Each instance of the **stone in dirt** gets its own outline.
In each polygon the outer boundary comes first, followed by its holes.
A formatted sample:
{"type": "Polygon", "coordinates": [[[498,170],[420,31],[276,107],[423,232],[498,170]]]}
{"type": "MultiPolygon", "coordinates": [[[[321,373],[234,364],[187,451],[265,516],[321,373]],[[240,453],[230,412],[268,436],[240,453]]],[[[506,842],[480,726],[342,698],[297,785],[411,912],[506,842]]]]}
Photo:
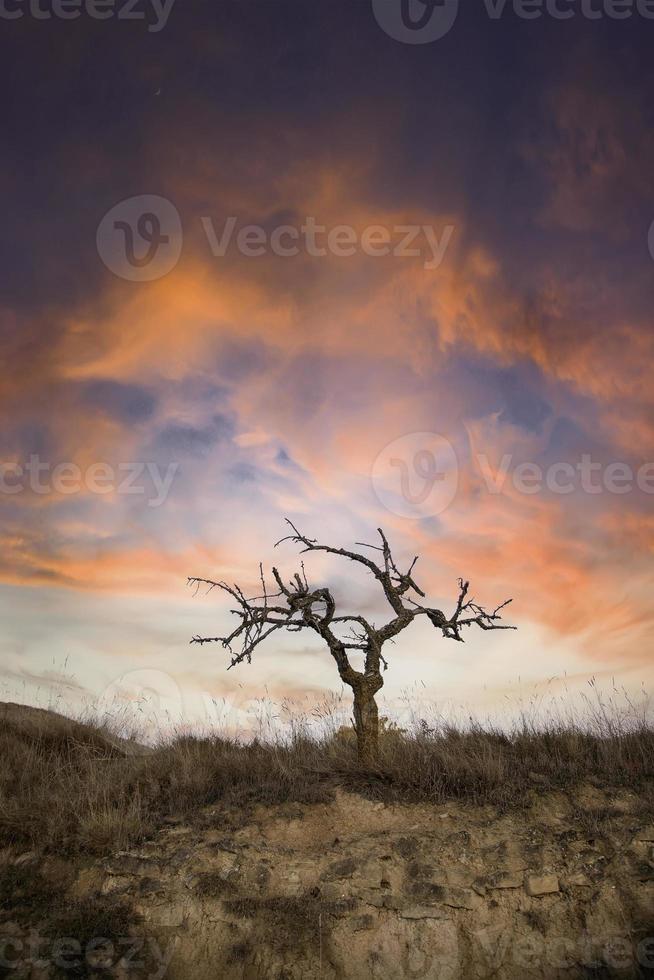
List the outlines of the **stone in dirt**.
{"type": "MultiPolygon", "coordinates": [[[[322,980],[408,980],[419,976],[425,980],[543,980],[571,978],[573,967],[559,970],[552,962],[568,962],[568,949],[586,956],[582,936],[596,937],[601,951],[606,941],[651,920],[654,871],[647,863],[653,842],[638,839],[651,835],[631,813],[615,820],[625,849],[618,853],[599,828],[591,849],[586,831],[555,831],[530,808],[501,813],[473,806],[453,811],[454,835],[435,818],[433,806],[403,803],[379,811],[373,832],[366,823],[371,809],[356,795],[337,789],[330,804],[306,805],[303,819],[289,830],[287,811],[277,805],[266,806],[232,830],[198,829],[191,847],[187,839],[162,831],[142,850],[107,856],[90,866],[84,861],[67,897],[95,902],[110,869],[124,871],[101,904],[131,911],[126,934],[145,938],[147,951],[160,949],[166,980],[241,980],[252,977],[322,980]],[[196,887],[202,874],[216,880],[215,895],[196,887]],[[234,853],[210,845],[216,840],[229,841],[234,853]],[[338,831],[340,848],[335,854],[330,845],[338,831]],[[532,970],[534,948],[540,958],[532,970]],[[156,860],[156,873],[146,858],[156,860]],[[123,891],[124,877],[132,883],[123,891]]],[[[158,971],[111,973],[111,980],[135,980],[158,971]]],[[[28,910],[18,938],[23,942],[30,926],[28,910]]],[[[224,827],[237,822],[229,808],[225,808],[224,827]]],[[[632,809],[639,814],[640,798],[634,792],[632,809]]],[[[0,945],[11,932],[0,924],[0,945]]],[[[588,958],[601,955],[593,946],[588,958]]],[[[561,803],[551,797],[552,811],[561,803]]]]}
{"type": "Polygon", "coordinates": [[[430,918],[437,919],[447,918],[444,912],[437,907],[429,906],[413,906],[403,910],[399,913],[402,918],[413,920],[430,918]]]}
{"type": "Polygon", "coordinates": [[[373,892],[364,899],[368,905],[378,908],[383,908],[393,910],[399,910],[403,908],[406,903],[401,897],[391,895],[387,893],[373,892]]]}
{"type": "Polygon", "coordinates": [[[323,873],[321,877],[323,881],[332,881],[337,879],[348,878],[357,870],[357,862],[351,858],[345,858],[332,863],[323,873]]]}
{"type": "Polygon", "coordinates": [[[492,875],[487,879],[486,884],[489,889],[508,889],[521,888],[523,884],[523,877],[516,873],[506,872],[501,872],[492,875]]]}
{"type": "Polygon", "coordinates": [[[582,887],[590,885],[590,881],[586,875],[582,873],[578,873],[571,876],[568,880],[568,884],[577,887],[582,887]]]}
{"type": "Polygon", "coordinates": [[[539,876],[533,875],[527,876],[525,884],[527,894],[532,897],[538,897],[559,892],[559,881],[557,876],[552,874],[539,876]]]}
{"type": "Polygon", "coordinates": [[[105,880],[101,888],[101,894],[107,895],[127,890],[133,885],[132,879],[128,876],[109,875],[105,880]]]}
{"type": "Polygon", "coordinates": [[[453,908],[472,910],[478,909],[483,905],[483,901],[479,895],[471,889],[442,886],[438,886],[434,893],[434,897],[443,904],[447,905],[453,908]]]}

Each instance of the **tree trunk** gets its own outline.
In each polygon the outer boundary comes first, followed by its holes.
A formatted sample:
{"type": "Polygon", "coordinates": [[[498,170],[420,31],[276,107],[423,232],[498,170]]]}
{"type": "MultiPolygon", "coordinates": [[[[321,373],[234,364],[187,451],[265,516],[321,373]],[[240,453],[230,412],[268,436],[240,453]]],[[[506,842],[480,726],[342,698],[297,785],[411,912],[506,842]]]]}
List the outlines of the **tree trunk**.
{"type": "Polygon", "coordinates": [[[379,731],[378,708],[373,694],[363,686],[354,689],[354,719],[357,738],[359,763],[364,768],[376,768],[379,760],[379,731]]]}

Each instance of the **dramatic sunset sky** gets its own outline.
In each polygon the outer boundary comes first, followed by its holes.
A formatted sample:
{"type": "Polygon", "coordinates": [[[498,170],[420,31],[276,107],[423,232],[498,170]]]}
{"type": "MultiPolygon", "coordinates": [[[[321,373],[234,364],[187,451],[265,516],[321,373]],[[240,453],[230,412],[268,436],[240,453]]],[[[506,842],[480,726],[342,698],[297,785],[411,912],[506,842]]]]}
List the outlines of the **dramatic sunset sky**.
{"type": "MultiPolygon", "coordinates": [[[[515,633],[469,634],[464,646],[417,625],[389,649],[385,693],[391,701],[416,682],[426,699],[497,712],[522,692],[580,690],[591,676],[637,690],[654,687],[654,470],[653,299],[654,265],[647,238],[654,216],[654,19],[521,19],[510,9],[493,21],[482,4],[465,0],[453,30],[433,43],[407,44],[384,33],[368,0],[178,0],[162,30],[150,32],[143,21],[0,19],[3,115],[0,166],[2,197],[0,326],[2,423],[0,698],[43,703],[52,693],[74,699],[152,687],[165,702],[179,692],[189,717],[211,696],[245,710],[251,697],[317,699],[341,686],[329,655],[303,635],[278,636],[248,664],[227,673],[224,650],[188,645],[191,635],[227,632],[230,606],[218,594],[194,596],[185,579],[194,574],[257,586],[258,564],[296,571],[294,547],[272,548],[288,515],[309,535],[340,546],[372,540],[381,524],[402,561],[421,555],[415,574],[434,605],[451,610],[462,575],[480,601],[493,606],[509,596],[515,633]],[[451,234],[438,268],[424,268],[432,253],[415,256],[354,254],[246,255],[232,242],[223,256],[212,254],[206,225],[219,236],[230,215],[243,227],[351,226],[359,236],[371,227],[428,226],[438,238],[451,234]],[[121,202],[145,195],[164,198],[179,216],[182,231],[169,235],[180,259],[162,278],[127,280],[113,270],[101,219],[121,202]],[[135,481],[145,492],[51,487],[40,493],[16,474],[34,456],[49,467],[142,464],[175,476],[160,506],[147,473],[135,481]],[[410,510],[400,486],[401,464],[386,466],[391,443],[418,497],[429,435],[444,437],[453,449],[458,475],[452,502],[410,510]],[[512,477],[520,464],[576,466],[590,455],[600,492],[589,492],[576,477],[569,493],[551,482],[527,491],[512,477]],[[630,467],[635,479],[606,486],[602,482],[614,462],[630,467]],[[499,493],[487,484],[504,460],[509,470],[499,493]]],[[[344,611],[367,611],[380,623],[385,612],[368,579],[345,565],[309,556],[308,576],[331,585],[344,611]]]]}

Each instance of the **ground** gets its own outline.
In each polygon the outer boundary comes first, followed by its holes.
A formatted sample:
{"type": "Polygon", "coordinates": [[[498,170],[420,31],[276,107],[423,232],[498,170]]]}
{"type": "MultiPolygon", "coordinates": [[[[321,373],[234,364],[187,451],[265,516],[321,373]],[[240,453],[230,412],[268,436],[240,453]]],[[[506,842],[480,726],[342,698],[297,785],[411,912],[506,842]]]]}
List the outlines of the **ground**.
{"type": "MultiPolygon", "coordinates": [[[[282,769],[266,784],[261,768],[267,750],[256,748],[246,755],[240,747],[180,743],[172,756],[122,754],[121,742],[101,744],[99,732],[72,727],[72,738],[54,743],[63,772],[84,737],[95,754],[93,792],[110,801],[120,772],[127,781],[117,797],[123,809],[128,784],[134,797],[168,803],[157,824],[135,825],[127,847],[86,829],[73,846],[64,838],[48,837],[12,823],[8,783],[3,804],[5,845],[0,852],[0,976],[23,980],[86,976],[111,980],[255,980],[336,980],[426,978],[437,980],[505,980],[654,977],[654,812],[651,805],[651,777],[645,773],[630,780],[593,776],[554,788],[542,772],[531,772],[519,789],[488,784],[488,800],[471,799],[469,787],[457,798],[440,788],[437,796],[409,801],[397,797],[389,771],[357,782],[354,772],[306,766],[306,755],[275,755],[278,766],[303,765],[311,792],[301,786],[297,771],[275,798],[282,769]],[[200,752],[204,767],[216,756],[216,774],[241,759],[241,766],[220,787],[220,798],[208,802],[194,752],[200,752]],[[171,806],[163,785],[192,757],[185,780],[174,785],[180,812],[171,806]],[[189,804],[191,783],[201,798],[189,804]]],[[[83,809],[83,787],[91,784],[84,759],[72,809],[83,809]]],[[[23,823],[31,811],[24,800],[23,823]]]]}

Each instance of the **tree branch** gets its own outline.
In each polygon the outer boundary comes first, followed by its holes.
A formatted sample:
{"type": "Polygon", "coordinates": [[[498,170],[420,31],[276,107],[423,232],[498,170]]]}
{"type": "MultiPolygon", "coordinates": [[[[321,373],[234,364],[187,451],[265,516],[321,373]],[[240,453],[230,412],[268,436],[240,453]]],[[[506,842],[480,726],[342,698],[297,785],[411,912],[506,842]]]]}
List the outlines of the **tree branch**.
{"type": "Polygon", "coordinates": [[[398,635],[420,615],[425,615],[445,638],[463,642],[462,630],[475,624],[484,631],[517,628],[502,622],[501,613],[512,600],[508,599],[490,612],[468,597],[469,582],[459,579],[459,594],[454,612],[449,618],[440,610],[420,604],[407,593],[412,592],[424,599],[425,594],[412,577],[417,555],[405,573],[400,572],[383,529],[378,529],[382,545],[358,544],[381,553],[383,565],[353,551],[321,544],[303,534],[287,519],[293,533],[279,540],[275,546],[287,541],[302,545],[302,553],[320,551],[346,558],[366,567],[381,585],[384,593],[395,614],[391,621],[379,629],[359,615],[335,615],[336,605],[329,588],[311,589],[304,567],[286,584],[275,566],[271,570],[279,591],[269,594],[261,563],[259,569],[262,595],[247,598],[239,586],[204,578],[190,577],[187,582],[198,590],[204,584],[208,593],[218,587],[235,600],[237,608],[230,610],[240,621],[230,635],[223,637],[192,637],[191,644],[221,643],[231,656],[230,668],[244,661],[250,662],[255,648],[277,630],[298,631],[309,627],[326,642],[338,668],[341,679],[354,688],[363,683],[376,691],[381,685],[380,665],[388,666],[381,652],[383,643],[398,635]],[[362,651],[366,654],[363,674],[352,667],[347,656],[348,650],[362,651]],[[342,624],[357,624],[360,630],[352,628],[348,640],[342,640],[334,632],[332,626],[342,624]],[[282,599],[279,604],[270,601],[282,599]]]}

